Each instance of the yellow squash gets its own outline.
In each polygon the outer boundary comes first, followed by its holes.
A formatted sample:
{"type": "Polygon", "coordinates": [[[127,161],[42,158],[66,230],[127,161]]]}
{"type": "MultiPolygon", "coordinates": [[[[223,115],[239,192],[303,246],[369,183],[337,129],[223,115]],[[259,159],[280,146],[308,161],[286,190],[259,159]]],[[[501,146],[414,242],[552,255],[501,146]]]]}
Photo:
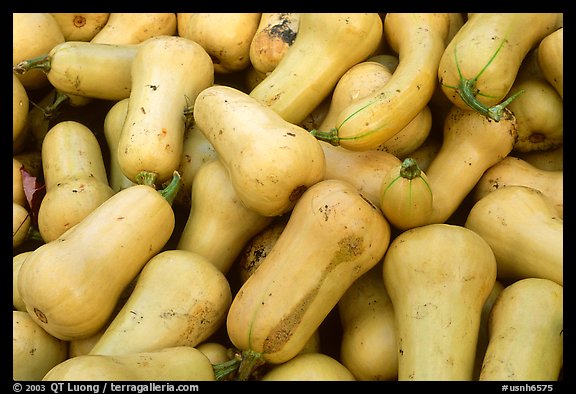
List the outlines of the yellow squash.
{"type": "Polygon", "coordinates": [[[563,98],[563,58],[563,26],[558,29],[547,36],[543,38],[538,47],[538,63],[543,73],[545,78],[557,91],[561,98],[563,98]]]}
{"type": "Polygon", "coordinates": [[[145,41],[150,38],[162,35],[175,35],[177,31],[177,19],[175,13],[110,13],[107,21],[103,28],[89,41],[93,43],[119,45],[123,45],[138,44],[145,41]]]}
{"type": "Polygon", "coordinates": [[[354,375],[340,362],[336,359],[323,353],[315,352],[301,354],[296,356],[292,359],[280,365],[273,366],[259,381],[355,381],[354,375]]]}
{"type": "Polygon", "coordinates": [[[95,35],[98,34],[107,23],[110,15],[109,13],[50,13],[58,23],[66,41],[91,41],[95,35]]]}

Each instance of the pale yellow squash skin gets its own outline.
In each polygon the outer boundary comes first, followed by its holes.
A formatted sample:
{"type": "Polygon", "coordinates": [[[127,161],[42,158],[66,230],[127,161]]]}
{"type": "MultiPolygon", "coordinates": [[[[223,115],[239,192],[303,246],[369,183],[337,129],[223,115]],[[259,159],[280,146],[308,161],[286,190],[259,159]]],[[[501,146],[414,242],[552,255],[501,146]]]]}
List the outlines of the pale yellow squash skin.
{"type": "Polygon", "coordinates": [[[177,249],[191,251],[203,256],[213,264],[221,273],[227,274],[246,243],[272,222],[273,218],[268,216],[264,216],[257,212],[247,208],[241,201],[230,179],[227,169],[218,158],[202,165],[195,176],[192,188],[191,209],[183,230],[177,244],[177,249]]]}
{"type": "Polygon", "coordinates": [[[390,238],[390,226],[380,211],[360,194],[354,186],[347,182],[338,180],[325,180],[309,188],[298,201],[292,212],[284,230],[264,260],[238,291],[230,308],[227,319],[227,333],[234,346],[243,352],[248,360],[247,365],[256,359],[275,364],[286,362],[299,352],[351,284],[359,277],[377,264],[386,251],[390,238]]]}
{"type": "Polygon", "coordinates": [[[54,18],[60,27],[66,41],[89,41],[93,39],[95,35],[99,33],[109,20],[110,13],[50,13],[54,18]]]}
{"type": "Polygon", "coordinates": [[[316,352],[312,353],[306,353],[298,355],[283,364],[275,366],[260,379],[262,381],[355,381],[354,375],[340,362],[334,358],[323,353],[316,352]]]}
{"type": "Polygon", "coordinates": [[[129,98],[125,98],[115,103],[108,111],[104,119],[103,129],[108,149],[109,157],[109,184],[113,191],[117,192],[128,187],[137,184],[125,176],[118,162],[118,144],[123,126],[128,112],[129,98]]]}
{"type": "Polygon", "coordinates": [[[489,243],[495,254],[498,264],[498,278],[502,280],[516,280],[532,277],[552,280],[563,286],[563,221],[560,217],[554,204],[538,190],[530,187],[517,185],[510,185],[490,192],[481,199],[470,209],[465,226],[479,234],[489,243]]]}
{"type": "Polygon", "coordinates": [[[212,145],[229,173],[236,192],[246,207],[266,216],[276,216],[287,212],[293,208],[297,200],[306,189],[323,179],[325,168],[324,153],[318,141],[304,129],[286,121],[275,112],[247,94],[229,86],[216,85],[201,91],[194,104],[194,117],[196,124],[212,145]]]}
{"type": "Polygon", "coordinates": [[[176,34],[177,30],[177,19],[175,13],[110,13],[107,22],[102,28],[89,42],[102,44],[125,45],[138,44],[143,42],[150,38],[163,35],[171,36],[176,34]]]}
{"type": "Polygon", "coordinates": [[[352,66],[366,59],[376,51],[381,40],[383,28],[380,16],[376,13],[350,13],[346,14],[332,13],[303,13],[300,17],[300,22],[296,39],[281,61],[269,75],[250,92],[251,96],[272,109],[288,122],[298,124],[329,95],[341,76],[352,66]]]}
{"type": "Polygon", "coordinates": [[[364,150],[373,149],[389,140],[410,122],[428,103],[436,87],[436,79],[438,65],[445,47],[445,40],[449,31],[450,21],[450,14],[426,13],[387,13],[384,20],[384,36],[391,47],[399,56],[400,61],[393,75],[387,84],[362,100],[357,101],[342,110],[335,123],[338,133],[338,143],[345,148],[353,150],[364,150]]]}
{"type": "Polygon", "coordinates": [[[230,360],[229,349],[221,343],[217,342],[204,342],[194,347],[201,351],[210,361],[212,365],[219,364],[230,360]]]}
{"type": "Polygon", "coordinates": [[[72,340],[87,337],[96,333],[107,323],[124,289],[134,278],[149,259],[160,251],[171,236],[175,223],[172,207],[160,193],[149,186],[137,185],[116,193],[77,224],[58,238],[37,248],[21,267],[18,280],[18,288],[23,301],[34,320],[44,329],[59,339],[72,340]]]}
{"type": "Polygon", "coordinates": [[[437,71],[438,78],[441,84],[441,89],[453,104],[463,109],[469,108],[467,104],[463,102],[459,95],[452,87],[458,86],[460,76],[456,67],[455,50],[459,67],[463,78],[470,79],[476,77],[489,61],[504,40],[503,46],[489,65],[478,78],[475,87],[481,93],[489,96],[476,95],[480,102],[489,107],[500,103],[510,91],[522,62],[529,51],[539,44],[541,40],[556,29],[560,14],[552,13],[478,13],[469,15],[466,21],[446,47],[439,64],[437,71]]]}
{"type": "MultiPolygon", "coordinates": [[[[131,92],[131,67],[139,48],[139,45],[119,45],[95,44],[88,42],[74,41],[63,43],[54,47],[48,55],[50,68],[46,72],[50,84],[63,93],[97,99],[116,101],[129,97],[131,92]]],[[[25,72],[27,74],[33,70],[25,72]]]]}
{"type": "Polygon", "coordinates": [[[211,58],[198,43],[185,38],[174,36],[159,36],[150,39],[142,44],[132,64],[132,86],[126,118],[118,141],[117,154],[118,163],[126,177],[136,183],[144,183],[137,179],[142,171],[152,174],[152,183],[158,186],[171,178],[173,173],[178,167],[182,158],[183,140],[186,123],[185,110],[192,106],[200,92],[214,83],[214,71],[211,58]]]}
{"type": "Polygon", "coordinates": [[[26,138],[28,131],[27,119],[29,110],[29,98],[26,90],[22,83],[15,73],[13,73],[13,150],[18,151],[22,149],[22,140],[26,138]]]}
{"type": "Polygon", "coordinates": [[[398,349],[398,381],[434,381],[472,380],[478,336],[483,306],[493,287],[496,279],[496,260],[490,246],[476,233],[462,226],[443,224],[431,224],[404,231],[393,240],[384,258],[383,269],[383,279],[394,308],[398,349]]]}
{"type": "Polygon", "coordinates": [[[227,311],[232,299],[229,283],[223,274],[206,258],[196,253],[182,250],[165,250],[150,259],[143,268],[139,275],[133,290],[123,306],[88,354],[95,355],[118,355],[159,350],[163,348],[177,346],[195,346],[208,339],[224,323],[227,311]]]}
{"type": "Polygon", "coordinates": [[[13,249],[14,249],[22,245],[28,238],[29,231],[32,225],[31,217],[28,209],[17,203],[13,201],[13,249]]]}
{"type": "Polygon", "coordinates": [[[338,302],[338,309],[343,331],[342,335],[339,361],[351,371],[356,379],[362,381],[391,381],[396,380],[398,371],[398,358],[393,305],[384,284],[382,276],[382,262],[373,268],[354,282],[338,302]]]}
{"type": "Polygon", "coordinates": [[[526,161],[536,167],[542,170],[551,171],[562,171],[564,162],[563,155],[563,145],[558,148],[547,151],[519,152],[513,152],[514,156],[518,157],[526,161]]]}
{"type": "Polygon", "coordinates": [[[187,346],[179,346],[166,348],[151,352],[144,352],[114,356],[96,355],[85,355],[68,359],[51,369],[42,380],[47,381],[158,381],[162,382],[171,381],[215,381],[214,372],[208,358],[200,351],[193,347],[187,346]]]}
{"type": "Polygon", "coordinates": [[[12,175],[13,183],[13,202],[14,202],[26,208],[28,205],[26,197],[24,190],[22,174],[22,169],[24,169],[23,164],[17,159],[13,157],[13,177],[12,175]]]}
{"type": "Polygon", "coordinates": [[[182,206],[185,210],[189,210],[191,206],[191,198],[193,181],[199,170],[203,164],[218,158],[218,156],[213,146],[199,129],[195,123],[186,128],[184,135],[183,149],[182,158],[178,170],[181,177],[181,186],[173,205],[182,206]]]}
{"type": "Polygon", "coordinates": [[[462,109],[453,105],[444,121],[443,138],[441,147],[425,171],[433,194],[433,211],[428,223],[443,223],[453,214],[476,184],[486,170],[506,157],[512,150],[517,137],[517,124],[515,118],[509,112],[498,122],[491,121],[485,116],[471,109],[462,109]]]}
{"type": "Polygon", "coordinates": [[[52,127],[45,136],[42,146],[42,159],[46,193],[41,203],[38,213],[38,228],[45,243],[54,240],[79,222],[115,193],[108,183],[105,165],[99,143],[92,131],[81,123],[74,121],[63,121],[52,127]]]}
{"type": "Polygon", "coordinates": [[[240,71],[250,66],[250,45],[259,25],[261,13],[177,13],[177,35],[192,40],[200,44],[213,59],[215,72],[225,74],[240,71]]]}
{"type": "MultiPolygon", "coordinates": [[[[13,67],[22,61],[30,59],[47,54],[57,45],[62,43],[66,40],[57,22],[50,13],[13,13],[12,37],[13,41],[13,67]]],[[[50,84],[46,75],[42,70],[32,70],[24,74],[17,74],[18,78],[26,89],[37,90],[49,86],[50,84]]]]}
{"type": "Polygon", "coordinates": [[[324,152],[326,163],[326,171],[323,179],[339,179],[349,182],[354,185],[363,196],[376,206],[380,205],[382,182],[384,177],[395,167],[401,164],[401,160],[389,152],[373,150],[365,151],[353,151],[340,147],[334,146],[320,140],[320,144],[324,152]]]}
{"type": "Polygon", "coordinates": [[[531,187],[540,191],[554,204],[558,212],[559,217],[563,219],[563,170],[543,170],[536,167],[524,160],[513,156],[508,156],[501,161],[488,169],[482,176],[474,188],[471,201],[476,202],[489,193],[506,186],[514,185],[518,185],[531,187]]]}
{"type": "Polygon", "coordinates": [[[104,334],[105,328],[93,335],[85,338],[69,341],[69,358],[86,355],[90,352],[96,343],[100,338],[104,334]]]}
{"type": "Polygon", "coordinates": [[[50,369],[67,359],[68,351],[68,343],[52,336],[38,326],[26,311],[13,311],[13,355],[12,371],[14,381],[40,381],[50,369]]]}
{"type": "Polygon", "coordinates": [[[13,257],[13,306],[15,310],[23,311],[26,312],[26,306],[22,300],[18,288],[18,275],[21,267],[27,257],[31,254],[33,250],[30,251],[22,252],[18,254],[13,257]]]}
{"type": "Polygon", "coordinates": [[[563,26],[558,29],[547,36],[543,38],[538,47],[538,63],[543,73],[545,78],[556,90],[563,100],[563,30],[563,26]]]}
{"type": "Polygon", "coordinates": [[[526,278],[515,282],[506,287],[500,294],[493,305],[489,322],[489,341],[479,378],[482,381],[492,380],[503,381],[555,381],[559,379],[563,364],[563,287],[551,280],[535,278],[526,278]]]}
{"type": "Polygon", "coordinates": [[[257,29],[250,44],[249,52],[251,65],[260,72],[265,74],[272,72],[281,61],[294,42],[299,29],[300,19],[301,13],[262,13],[257,29]]]}

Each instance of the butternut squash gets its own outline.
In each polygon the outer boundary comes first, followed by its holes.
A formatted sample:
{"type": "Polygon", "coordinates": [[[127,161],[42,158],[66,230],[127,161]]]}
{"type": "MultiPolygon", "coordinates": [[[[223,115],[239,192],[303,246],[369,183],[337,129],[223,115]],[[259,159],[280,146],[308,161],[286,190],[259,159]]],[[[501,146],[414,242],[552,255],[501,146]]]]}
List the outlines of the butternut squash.
{"type": "Polygon", "coordinates": [[[250,44],[249,52],[251,65],[257,70],[263,73],[269,73],[275,69],[294,42],[299,29],[300,19],[301,13],[262,13],[259,22],[258,26],[250,44]]]}
{"type": "Polygon", "coordinates": [[[469,109],[470,100],[485,110],[501,103],[510,90],[523,60],[528,53],[538,45],[541,40],[556,29],[560,14],[554,13],[476,13],[468,16],[466,21],[446,47],[439,64],[437,74],[443,91],[453,104],[463,109],[469,109]]]}
{"type": "Polygon", "coordinates": [[[172,36],[176,34],[177,30],[177,19],[175,13],[110,13],[109,17],[106,23],[102,28],[90,41],[91,43],[121,45],[127,45],[138,44],[143,42],[150,38],[163,35],[172,36]]]}
{"type": "Polygon", "coordinates": [[[18,275],[21,267],[26,258],[31,254],[33,250],[26,251],[16,254],[13,258],[13,307],[15,310],[27,312],[26,307],[22,299],[18,290],[18,275]]]}
{"type": "Polygon", "coordinates": [[[564,162],[563,157],[563,146],[559,146],[561,147],[547,151],[519,152],[512,152],[513,155],[522,159],[534,166],[542,170],[551,171],[562,171],[564,162]]]}
{"type": "Polygon", "coordinates": [[[444,122],[443,138],[441,147],[431,162],[426,172],[428,183],[433,193],[433,211],[428,223],[442,223],[449,219],[470,192],[486,170],[506,157],[512,150],[517,137],[517,124],[513,114],[506,109],[505,116],[498,123],[473,110],[452,106],[444,122]]]}
{"type": "Polygon", "coordinates": [[[282,364],[274,366],[259,381],[355,381],[353,374],[340,362],[336,359],[323,353],[314,352],[301,354],[282,364]]]}
{"type": "Polygon", "coordinates": [[[398,359],[393,306],[383,281],[382,274],[382,260],[369,271],[356,280],[348,289],[340,299],[337,306],[342,327],[342,333],[339,356],[341,363],[349,369],[357,380],[364,381],[391,381],[396,380],[398,372],[398,359]]]}
{"type": "Polygon", "coordinates": [[[98,44],[80,41],[66,41],[55,46],[37,57],[24,59],[13,67],[18,75],[27,75],[32,72],[37,71],[43,73],[49,82],[54,88],[63,93],[99,99],[116,101],[129,97],[131,92],[131,66],[139,47],[138,45],[120,45],[98,44]]]}
{"type": "Polygon", "coordinates": [[[395,167],[401,164],[400,160],[392,154],[387,152],[374,150],[364,151],[351,151],[344,148],[335,146],[323,141],[319,141],[324,152],[326,163],[326,168],[324,179],[337,179],[347,181],[354,185],[363,196],[376,206],[380,207],[381,191],[383,178],[395,167]]]}
{"type": "Polygon", "coordinates": [[[170,201],[177,191],[179,178],[176,173],[173,182],[161,193],[146,185],[136,185],[116,193],[93,211],[80,222],[58,238],[35,249],[20,269],[18,280],[18,289],[29,313],[42,328],[59,339],[72,340],[90,336],[99,331],[108,321],[123,290],[135,277],[147,261],[161,250],[169,239],[174,229],[175,220],[170,201]]]}
{"type": "Polygon", "coordinates": [[[12,376],[15,381],[40,381],[50,369],[67,359],[68,351],[68,343],[52,336],[38,326],[26,311],[13,311],[13,350],[12,376]]]}
{"type": "Polygon", "coordinates": [[[177,346],[154,351],[120,355],[116,356],[96,355],[85,355],[71,358],[55,366],[44,376],[43,381],[215,381],[214,372],[208,358],[200,351],[193,347],[187,346],[177,346]]]}
{"type": "Polygon", "coordinates": [[[250,66],[250,45],[259,25],[261,13],[177,13],[177,35],[196,42],[203,47],[213,60],[214,73],[225,74],[240,71],[250,66]]]}
{"type": "Polygon", "coordinates": [[[139,275],[134,288],[125,303],[89,353],[93,355],[117,355],[159,350],[163,348],[178,346],[195,346],[208,339],[224,323],[232,298],[231,289],[225,276],[206,258],[196,253],[183,250],[165,250],[150,259],[143,268],[139,275]],[[169,290],[165,289],[167,284],[171,284],[169,290]]]}
{"type": "Polygon", "coordinates": [[[214,148],[219,158],[230,174],[230,178],[239,197],[246,207],[264,216],[278,216],[292,209],[298,199],[306,189],[323,179],[325,168],[324,153],[317,140],[304,129],[286,121],[273,110],[245,93],[227,86],[215,85],[200,92],[194,104],[194,117],[196,124],[214,148]]]}
{"type": "Polygon", "coordinates": [[[554,204],[557,210],[559,217],[563,220],[563,170],[542,170],[534,166],[528,162],[519,158],[512,156],[507,156],[503,160],[489,168],[482,176],[472,191],[472,201],[476,202],[489,193],[500,188],[512,185],[518,185],[531,187],[540,191],[554,204]]]}
{"type": "Polygon", "coordinates": [[[199,92],[212,85],[214,80],[214,71],[210,57],[198,43],[185,38],[174,36],[156,36],[141,44],[137,54],[132,63],[131,73],[132,79],[128,110],[118,143],[117,159],[124,175],[134,182],[152,185],[156,184],[160,185],[169,179],[177,168],[182,158],[184,132],[186,125],[185,111],[194,103],[199,92]]]}
{"type": "MultiPolygon", "coordinates": [[[[13,67],[25,60],[34,58],[49,53],[56,46],[64,42],[65,38],[57,22],[50,13],[12,13],[13,67]]],[[[49,86],[50,84],[45,73],[40,70],[33,70],[25,74],[17,74],[18,79],[27,90],[38,90],[49,86]]]]}
{"type": "Polygon", "coordinates": [[[281,61],[269,75],[250,92],[250,96],[271,108],[285,120],[291,123],[298,124],[329,95],[341,76],[352,66],[364,60],[374,53],[378,46],[382,37],[382,22],[378,13],[303,13],[300,17],[300,22],[296,39],[281,61]]]}
{"type": "Polygon", "coordinates": [[[210,361],[212,365],[214,365],[228,361],[231,359],[229,349],[221,343],[217,342],[204,342],[194,347],[201,351],[210,361]]]}
{"type": "Polygon", "coordinates": [[[110,15],[109,13],[51,13],[58,24],[66,41],[91,41],[97,33],[98,34],[107,23],[110,15]]]}
{"type": "Polygon", "coordinates": [[[388,172],[382,181],[380,200],[380,207],[384,215],[392,225],[401,230],[404,230],[422,225],[428,224],[434,208],[433,195],[427,176],[419,167],[416,161],[411,158],[405,158],[401,164],[396,166],[388,172]]]}
{"type": "Polygon", "coordinates": [[[530,187],[518,185],[510,185],[490,192],[472,206],[466,219],[465,226],[482,236],[494,251],[498,265],[498,278],[502,280],[517,280],[532,277],[552,280],[563,286],[563,221],[559,216],[555,205],[540,191],[530,187]]]}
{"type": "Polygon", "coordinates": [[[394,51],[398,54],[400,61],[397,68],[388,83],[362,100],[356,101],[341,111],[334,125],[334,130],[327,131],[320,137],[351,150],[364,150],[373,149],[390,139],[409,123],[427,104],[432,96],[436,86],[436,75],[439,62],[445,47],[445,40],[449,30],[450,20],[449,14],[427,13],[386,13],[384,20],[384,37],[394,51]]]}
{"type": "Polygon", "coordinates": [[[44,139],[42,146],[42,160],[46,194],[42,200],[38,213],[38,228],[43,239],[46,243],[54,240],[82,220],[92,211],[114,194],[108,183],[106,169],[98,140],[89,128],[81,123],[72,120],[59,122],[49,130],[44,139]]]}
{"type": "Polygon", "coordinates": [[[234,346],[242,352],[243,359],[240,363],[237,380],[247,380],[256,368],[264,363],[279,364],[288,361],[298,353],[352,283],[376,264],[384,255],[390,239],[390,226],[379,210],[362,196],[353,185],[341,180],[325,180],[314,185],[304,192],[294,207],[284,230],[262,263],[241,287],[234,297],[227,318],[227,333],[234,346]]]}
{"type": "Polygon", "coordinates": [[[483,306],[493,287],[496,279],[496,260],[488,243],[473,231],[461,226],[441,223],[422,226],[404,231],[393,240],[384,258],[382,274],[384,282],[394,308],[398,357],[398,381],[434,381],[472,380],[477,342],[483,306]]]}
{"type": "Polygon", "coordinates": [[[490,380],[505,381],[554,381],[559,379],[563,364],[563,287],[551,280],[536,278],[527,278],[516,281],[505,288],[497,298],[491,310],[489,324],[489,341],[479,378],[482,381],[490,380]]]}
{"type": "Polygon", "coordinates": [[[538,63],[546,80],[554,87],[563,100],[563,27],[561,27],[552,32],[541,40],[538,46],[538,63]]]}
{"type": "Polygon", "coordinates": [[[27,207],[23,207],[23,206],[13,201],[13,249],[15,249],[22,245],[28,238],[30,232],[32,228],[32,222],[31,215],[27,207]]]}
{"type": "Polygon", "coordinates": [[[22,150],[26,138],[28,134],[28,129],[27,120],[29,109],[29,98],[26,89],[18,78],[14,72],[13,75],[13,151],[17,152],[22,150]]]}
{"type": "Polygon", "coordinates": [[[122,170],[118,161],[118,144],[123,126],[128,112],[129,98],[125,98],[117,102],[109,109],[104,118],[103,130],[108,150],[109,163],[108,161],[109,184],[113,191],[116,192],[136,184],[126,176],[122,170]]]}
{"type": "Polygon", "coordinates": [[[22,163],[17,159],[13,157],[13,177],[12,175],[13,183],[13,202],[14,202],[24,207],[28,207],[28,204],[24,190],[22,175],[22,170],[25,169],[22,163]]]}
{"type": "Polygon", "coordinates": [[[241,201],[231,181],[227,169],[218,158],[204,164],[199,168],[192,185],[192,199],[190,212],[177,244],[177,249],[194,252],[204,257],[223,273],[227,274],[246,243],[255,235],[271,223],[272,217],[266,216],[247,208],[241,201]]]}

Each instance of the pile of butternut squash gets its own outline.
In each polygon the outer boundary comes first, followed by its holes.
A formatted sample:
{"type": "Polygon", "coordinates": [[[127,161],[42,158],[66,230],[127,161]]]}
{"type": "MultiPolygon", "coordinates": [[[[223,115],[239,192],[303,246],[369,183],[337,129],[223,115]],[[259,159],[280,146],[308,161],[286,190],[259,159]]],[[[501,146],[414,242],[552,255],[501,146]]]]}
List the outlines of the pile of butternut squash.
{"type": "Polygon", "coordinates": [[[13,379],[17,380],[191,381],[356,380],[451,380],[562,381],[563,356],[563,14],[553,13],[324,13],[14,13],[13,28],[13,379]]]}

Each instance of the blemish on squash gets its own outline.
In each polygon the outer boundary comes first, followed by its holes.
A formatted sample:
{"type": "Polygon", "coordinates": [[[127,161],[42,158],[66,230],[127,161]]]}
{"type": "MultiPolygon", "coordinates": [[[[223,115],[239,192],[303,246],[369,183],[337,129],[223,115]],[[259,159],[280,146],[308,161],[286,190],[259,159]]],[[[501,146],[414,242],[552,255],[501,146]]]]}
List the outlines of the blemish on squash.
{"type": "Polygon", "coordinates": [[[86,19],[85,17],[80,15],[76,15],[73,19],[73,25],[78,28],[84,27],[86,23],[86,19]]]}
{"type": "Polygon", "coordinates": [[[305,185],[301,185],[297,187],[291,192],[291,193],[289,197],[289,201],[293,202],[299,199],[302,194],[306,191],[308,187],[305,185]]]}
{"type": "Polygon", "coordinates": [[[34,310],[34,312],[38,319],[42,322],[46,324],[48,323],[48,320],[46,316],[42,311],[35,307],[34,310]]]}

